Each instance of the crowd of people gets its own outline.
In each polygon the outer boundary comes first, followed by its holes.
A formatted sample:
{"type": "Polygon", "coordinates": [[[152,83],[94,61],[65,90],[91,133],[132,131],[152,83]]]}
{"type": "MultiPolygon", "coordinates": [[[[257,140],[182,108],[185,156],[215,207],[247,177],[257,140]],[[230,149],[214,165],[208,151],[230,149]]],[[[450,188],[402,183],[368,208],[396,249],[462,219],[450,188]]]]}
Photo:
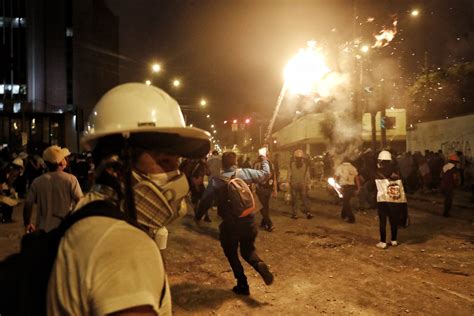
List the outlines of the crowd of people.
{"type": "MultiPolygon", "coordinates": [[[[299,209],[307,220],[313,218],[308,192],[312,176],[317,173],[301,148],[293,153],[286,179],[279,179],[278,156],[273,164],[266,148],[258,149],[256,161],[241,159],[233,152],[213,152],[206,158],[210,150],[209,132],[185,125],[179,104],[162,90],[145,84],[131,83],[118,86],[106,93],[95,106],[81,142],[89,155],[71,155],[68,149],[54,145],[45,149],[41,156],[9,153],[7,148],[2,151],[1,185],[2,222],[11,223],[13,206],[24,198],[23,218],[26,236],[34,236],[35,232],[53,232],[76,215],[76,221],[62,231],[61,239],[53,256],[45,297],[45,313],[51,315],[67,314],[71,315],[110,314],[171,315],[171,294],[161,253],[167,246],[167,226],[187,214],[188,191],[195,221],[211,221],[209,211],[215,207],[223,222],[219,226],[220,243],[234,274],[237,283],[232,290],[238,295],[250,295],[250,287],[238,254],[256,270],[267,285],[273,284],[274,277],[269,267],[256,253],[255,242],[258,232],[253,211],[245,203],[253,200],[253,195],[244,195],[253,187],[261,205],[261,228],[271,233],[275,228],[271,216],[269,202],[279,189],[286,189],[291,195],[291,218],[297,221],[299,209]],[[37,211],[35,223],[31,222],[34,203],[37,211]],[[231,183],[238,197],[231,197],[231,183]],[[159,118],[154,113],[163,113],[159,118]]],[[[424,190],[441,190],[445,195],[445,216],[449,216],[458,178],[461,185],[471,182],[471,164],[459,153],[450,155],[447,160],[439,153],[397,155],[388,151],[377,153],[368,150],[355,159],[345,156],[337,166],[329,153],[322,158],[321,178],[334,177],[342,198],[341,218],[352,224],[357,222],[351,207],[351,196],[356,195],[364,202],[378,210],[380,234],[379,249],[397,245],[397,228],[407,222],[407,201],[405,191],[424,190]],[[385,227],[388,217],[392,238],[387,242],[385,227]]]]}

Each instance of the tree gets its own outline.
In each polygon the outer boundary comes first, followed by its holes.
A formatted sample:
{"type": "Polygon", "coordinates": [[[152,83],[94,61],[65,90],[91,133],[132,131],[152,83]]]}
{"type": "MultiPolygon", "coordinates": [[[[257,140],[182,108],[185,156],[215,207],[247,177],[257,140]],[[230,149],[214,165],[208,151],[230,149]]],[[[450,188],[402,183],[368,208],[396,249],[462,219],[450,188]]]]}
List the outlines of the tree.
{"type": "Polygon", "coordinates": [[[463,115],[474,112],[473,106],[474,98],[474,62],[467,62],[465,63],[455,64],[446,69],[441,69],[433,71],[429,71],[419,74],[417,78],[409,90],[412,102],[408,110],[408,114],[411,121],[417,122],[419,120],[431,120],[442,119],[448,117],[463,115]]]}

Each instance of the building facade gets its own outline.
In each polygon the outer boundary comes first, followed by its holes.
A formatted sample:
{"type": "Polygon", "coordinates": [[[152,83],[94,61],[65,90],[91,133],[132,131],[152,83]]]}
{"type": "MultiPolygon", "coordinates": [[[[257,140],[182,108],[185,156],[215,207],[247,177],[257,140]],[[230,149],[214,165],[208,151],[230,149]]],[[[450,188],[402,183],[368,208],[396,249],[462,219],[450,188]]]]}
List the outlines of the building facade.
{"type": "Polygon", "coordinates": [[[118,83],[118,20],[106,6],[103,0],[0,0],[0,56],[2,65],[0,71],[0,144],[9,146],[16,150],[26,150],[40,153],[44,147],[53,144],[69,147],[73,151],[78,151],[79,134],[83,130],[84,120],[95,103],[103,93],[118,83]]]}

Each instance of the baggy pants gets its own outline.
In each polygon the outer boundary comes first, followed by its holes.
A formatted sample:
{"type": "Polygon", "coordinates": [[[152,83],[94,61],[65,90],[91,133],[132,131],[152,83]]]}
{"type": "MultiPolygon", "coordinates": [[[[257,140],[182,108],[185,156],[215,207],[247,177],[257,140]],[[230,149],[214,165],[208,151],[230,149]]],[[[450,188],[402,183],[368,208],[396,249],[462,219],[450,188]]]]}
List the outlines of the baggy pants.
{"type": "Polygon", "coordinates": [[[297,214],[298,202],[300,199],[303,205],[303,209],[302,212],[306,215],[311,212],[310,211],[310,204],[308,196],[307,187],[305,183],[291,183],[291,187],[292,209],[292,215],[296,216],[297,214]]]}
{"type": "Polygon", "coordinates": [[[351,198],[352,198],[354,194],[356,189],[354,185],[344,185],[343,187],[342,185],[343,200],[343,204],[341,212],[341,217],[344,218],[348,218],[349,220],[353,220],[355,219],[352,211],[351,204],[351,198]]]}
{"type": "Polygon", "coordinates": [[[232,223],[224,221],[219,226],[220,233],[219,237],[224,253],[228,260],[238,284],[247,285],[247,279],[242,265],[239,259],[238,250],[240,245],[240,253],[243,259],[257,270],[258,263],[263,261],[257,256],[255,245],[254,245],[257,234],[257,229],[253,223],[249,221],[232,223]]]}
{"type": "Polygon", "coordinates": [[[454,196],[454,190],[445,190],[444,192],[443,190],[444,200],[444,209],[443,216],[448,216],[450,215],[450,211],[452,207],[454,196]]]}
{"type": "Polygon", "coordinates": [[[380,239],[381,242],[386,242],[386,230],[387,216],[390,224],[391,232],[391,240],[396,242],[397,236],[399,220],[399,209],[395,206],[389,205],[394,203],[382,202],[378,202],[377,205],[379,221],[380,239]]]}
{"type": "Polygon", "coordinates": [[[270,212],[269,205],[272,192],[272,189],[266,188],[257,188],[256,193],[262,205],[262,207],[260,210],[262,217],[262,226],[267,226],[271,227],[273,225],[271,220],[270,217],[270,212]]]}

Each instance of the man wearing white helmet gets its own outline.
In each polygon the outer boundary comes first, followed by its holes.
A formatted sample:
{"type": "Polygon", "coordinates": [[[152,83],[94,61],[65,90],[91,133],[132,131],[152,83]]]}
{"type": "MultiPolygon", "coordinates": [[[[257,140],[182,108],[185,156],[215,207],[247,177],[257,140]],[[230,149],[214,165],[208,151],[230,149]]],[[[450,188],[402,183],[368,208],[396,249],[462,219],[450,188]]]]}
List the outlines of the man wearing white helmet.
{"type": "Polygon", "coordinates": [[[398,226],[407,221],[407,202],[402,181],[400,180],[400,176],[393,163],[391,153],[387,151],[381,151],[378,156],[378,161],[375,179],[375,183],[377,190],[377,205],[379,222],[380,242],[376,245],[378,248],[385,249],[387,248],[386,234],[386,228],[387,216],[389,220],[391,231],[391,237],[390,246],[398,246],[397,236],[398,230],[398,226]]]}
{"type": "Polygon", "coordinates": [[[82,143],[87,150],[92,150],[96,165],[96,184],[79,204],[78,208],[86,208],[99,200],[121,208],[126,215],[127,221],[106,217],[92,216],[81,220],[68,229],[61,241],[48,286],[47,309],[49,315],[171,315],[171,303],[169,287],[158,244],[163,248],[166,242],[161,236],[166,235],[165,226],[172,221],[184,215],[186,211],[184,199],[188,191],[188,184],[185,178],[178,170],[178,157],[198,158],[205,156],[210,148],[210,134],[202,130],[186,126],[178,103],[163,91],[155,87],[137,83],[130,83],[118,86],[106,93],[94,108],[87,124],[82,143]]]}

